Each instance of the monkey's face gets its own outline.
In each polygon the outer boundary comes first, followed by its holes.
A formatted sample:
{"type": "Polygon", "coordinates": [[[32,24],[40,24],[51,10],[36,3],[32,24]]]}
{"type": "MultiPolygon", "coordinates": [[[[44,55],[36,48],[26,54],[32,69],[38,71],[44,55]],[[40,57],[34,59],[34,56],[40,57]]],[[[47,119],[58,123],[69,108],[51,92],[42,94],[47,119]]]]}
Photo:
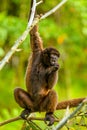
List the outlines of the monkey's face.
{"type": "Polygon", "coordinates": [[[58,66],[58,59],[60,56],[59,52],[55,49],[53,48],[45,48],[47,49],[43,50],[41,57],[42,57],[42,61],[45,66],[58,66]]]}
{"type": "Polygon", "coordinates": [[[54,54],[51,54],[50,57],[50,65],[54,66],[57,65],[58,65],[58,56],[54,54]]]}
{"type": "Polygon", "coordinates": [[[43,57],[42,56],[42,61],[44,65],[48,67],[49,66],[58,66],[58,56],[55,54],[51,54],[49,55],[45,53],[43,57]]]}

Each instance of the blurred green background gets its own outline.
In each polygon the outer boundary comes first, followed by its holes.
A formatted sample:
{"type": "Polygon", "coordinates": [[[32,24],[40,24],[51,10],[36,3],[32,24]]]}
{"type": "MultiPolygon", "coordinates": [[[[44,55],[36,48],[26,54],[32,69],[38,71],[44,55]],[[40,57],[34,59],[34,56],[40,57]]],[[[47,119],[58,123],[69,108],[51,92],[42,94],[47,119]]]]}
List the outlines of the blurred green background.
{"type": "MultiPolygon", "coordinates": [[[[69,99],[81,97],[86,97],[87,95],[87,0],[70,0],[57,11],[49,17],[43,20],[39,23],[39,31],[41,36],[42,36],[44,47],[53,46],[59,50],[61,55],[60,59],[59,60],[60,65],[59,76],[59,80],[55,88],[58,93],[59,97],[59,101],[69,99]]],[[[4,68],[0,71],[0,121],[14,117],[19,115],[22,109],[17,105],[14,99],[13,92],[15,87],[20,86],[25,89],[26,89],[24,80],[26,67],[27,65],[28,58],[31,52],[29,39],[29,35],[20,47],[23,50],[20,52],[16,52],[12,57],[9,62],[9,64],[6,64],[4,68]]],[[[26,29],[28,18],[30,4],[30,0],[0,0],[0,61],[4,57],[14,43],[23,32],[26,29]]],[[[39,5],[37,9],[39,14],[41,13],[43,14],[58,4],[61,0],[44,0],[43,4],[39,5]]],[[[23,121],[18,121],[7,125],[0,128],[2,130],[10,130],[10,129],[14,130],[21,129],[23,121]]]]}

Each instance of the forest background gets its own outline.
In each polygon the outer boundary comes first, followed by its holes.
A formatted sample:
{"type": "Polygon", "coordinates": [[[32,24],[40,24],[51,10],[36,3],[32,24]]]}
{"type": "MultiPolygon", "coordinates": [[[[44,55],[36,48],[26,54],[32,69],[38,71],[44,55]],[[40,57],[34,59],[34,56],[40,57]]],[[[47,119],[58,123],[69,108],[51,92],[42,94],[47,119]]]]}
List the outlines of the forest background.
{"type": "MultiPolygon", "coordinates": [[[[59,78],[58,82],[55,88],[58,93],[59,97],[59,101],[75,98],[83,97],[87,97],[87,1],[85,0],[70,0],[57,11],[49,17],[39,22],[39,31],[41,36],[43,40],[44,47],[53,46],[60,51],[61,56],[59,62],[60,63],[59,78]]],[[[22,109],[17,105],[14,99],[13,92],[15,87],[20,86],[25,89],[26,89],[24,80],[26,67],[27,65],[28,58],[31,52],[29,39],[29,35],[20,47],[23,50],[20,52],[16,52],[12,57],[8,65],[7,63],[4,68],[0,71],[0,121],[14,117],[19,115],[22,109]]],[[[25,29],[27,24],[29,11],[30,1],[28,0],[0,0],[0,61],[10,49],[11,47],[18,38],[22,34],[25,29]]],[[[43,4],[39,5],[37,9],[39,13],[44,13],[51,9],[58,4],[61,0],[44,0],[43,4]]],[[[22,123],[18,121],[0,128],[2,130],[9,130],[11,129],[16,130],[20,128],[22,123]]]]}

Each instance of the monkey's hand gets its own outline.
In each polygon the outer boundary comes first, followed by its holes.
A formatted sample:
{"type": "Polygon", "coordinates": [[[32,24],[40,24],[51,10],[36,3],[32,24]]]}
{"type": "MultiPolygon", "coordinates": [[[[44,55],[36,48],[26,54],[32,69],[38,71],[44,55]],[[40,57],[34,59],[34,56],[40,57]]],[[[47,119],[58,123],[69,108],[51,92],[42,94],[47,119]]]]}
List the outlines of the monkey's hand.
{"type": "Polygon", "coordinates": [[[56,64],[53,66],[55,71],[59,69],[59,64],[56,64]]]}
{"type": "Polygon", "coordinates": [[[52,66],[48,68],[47,68],[46,72],[48,76],[50,74],[54,72],[55,72],[59,69],[59,65],[58,64],[53,66],[52,66]]]}
{"type": "Polygon", "coordinates": [[[54,124],[54,120],[55,120],[52,114],[51,113],[47,113],[44,120],[47,125],[50,126],[54,124]],[[50,121],[49,122],[49,123],[46,122],[50,121]]]}
{"type": "Polygon", "coordinates": [[[27,118],[30,114],[30,111],[28,109],[24,109],[21,113],[20,117],[25,120],[27,120],[27,118]]]}
{"type": "MultiPolygon", "coordinates": [[[[38,25],[35,25],[30,32],[31,35],[35,35],[36,33],[37,31],[38,33],[38,25]]],[[[40,19],[41,16],[39,15],[35,15],[35,20],[40,19]]]]}

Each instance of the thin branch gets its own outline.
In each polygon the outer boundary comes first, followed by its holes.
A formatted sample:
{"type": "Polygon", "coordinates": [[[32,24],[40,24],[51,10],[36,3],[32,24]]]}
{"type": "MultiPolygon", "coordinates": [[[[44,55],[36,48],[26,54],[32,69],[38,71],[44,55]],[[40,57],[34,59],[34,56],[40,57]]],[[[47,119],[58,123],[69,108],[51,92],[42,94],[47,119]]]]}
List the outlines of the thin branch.
{"type": "Polygon", "coordinates": [[[87,99],[84,99],[82,103],[78,105],[78,107],[74,110],[76,111],[74,111],[70,114],[63,118],[56,127],[56,129],[54,130],[59,130],[60,129],[66,124],[68,120],[72,118],[77,112],[81,110],[81,109],[84,105],[85,104],[87,103],[87,99]]]}
{"type": "Polygon", "coordinates": [[[74,125],[86,127],[87,129],[87,124],[81,124],[77,123],[74,125]]]}
{"type": "Polygon", "coordinates": [[[21,119],[21,117],[19,115],[18,117],[12,118],[3,122],[0,123],[0,126],[2,126],[9,123],[14,122],[21,119]]]}
{"type": "Polygon", "coordinates": [[[33,3],[30,16],[30,19],[28,23],[27,28],[31,28],[29,27],[31,26],[34,19],[36,8],[36,0],[33,0],[33,3]]]}
{"type": "Polygon", "coordinates": [[[42,3],[43,3],[43,0],[39,1],[37,4],[36,2],[36,6],[37,6],[42,3]]]}
{"type": "Polygon", "coordinates": [[[36,5],[36,0],[33,0],[34,2],[32,9],[31,17],[28,23],[26,30],[24,32],[18,39],[14,44],[11,49],[6,55],[0,62],[0,70],[4,67],[6,63],[8,63],[12,55],[16,52],[17,48],[21,45],[26,38],[29,32],[34,26],[35,25],[41,20],[47,17],[57,10],[66,2],[67,2],[67,0],[63,0],[63,1],[59,3],[61,4],[59,4],[50,11],[45,14],[44,15],[40,17],[41,18],[33,21],[33,17],[35,13],[35,9],[37,4],[36,5]]]}
{"type": "MultiPolygon", "coordinates": [[[[12,118],[8,120],[1,122],[0,125],[1,126],[8,124],[12,122],[14,122],[20,120],[24,120],[19,116],[18,117],[12,118]]],[[[44,118],[34,117],[28,117],[27,121],[28,119],[28,121],[35,120],[40,121],[44,121],[44,118]]],[[[59,120],[57,119],[55,119],[55,122],[59,122],[59,120]]]]}
{"type": "Polygon", "coordinates": [[[64,5],[62,4],[64,4],[69,0],[62,0],[62,2],[61,2],[51,10],[41,17],[41,19],[44,19],[53,13],[57,10],[62,6],[64,5]]]}

